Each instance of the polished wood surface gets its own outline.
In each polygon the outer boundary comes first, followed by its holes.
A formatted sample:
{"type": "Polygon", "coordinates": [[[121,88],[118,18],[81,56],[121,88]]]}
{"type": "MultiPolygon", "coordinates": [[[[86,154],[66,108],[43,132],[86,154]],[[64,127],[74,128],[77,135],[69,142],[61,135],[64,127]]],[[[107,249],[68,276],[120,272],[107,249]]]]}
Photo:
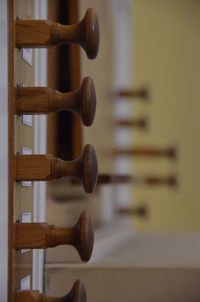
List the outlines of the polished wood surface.
{"type": "Polygon", "coordinates": [[[63,111],[65,110],[77,112],[80,116],[85,126],[91,126],[93,122],[95,116],[96,106],[96,96],[95,87],[93,81],[88,77],[83,80],[81,87],[77,90],[72,92],[62,93],[58,91],[49,89],[48,87],[17,87],[16,100],[16,114],[42,114],[59,111],[63,111]]]}
{"type": "Polygon", "coordinates": [[[15,296],[15,302],[86,302],[87,300],[86,292],[84,284],[79,280],[77,280],[74,284],[72,288],[69,293],[62,297],[51,297],[44,294],[42,294],[38,291],[16,291],[15,296]]]}
{"type": "Polygon", "coordinates": [[[94,148],[90,145],[86,145],[83,150],[82,154],[76,160],[70,161],[64,161],[53,157],[49,155],[21,155],[16,157],[16,181],[28,180],[47,181],[47,180],[58,179],[64,177],[73,177],[79,180],[83,185],[84,189],[87,193],[91,193],[95,190],[98,174],[98,165],[96,155],[94,148]]]}
{"type": "Polygon", "coordinates": [[[116,156],[121,155],[125,156],[144,157],[167,157],[173,159],[174,159],[177,157],[176,150],[175,148],[167,148],[149,147],[135,147],[131,148],[117,148],[112,151],[112,155],[116,156]]]}
{"type": "Polygon", "coordinates": [[[123,127],[135,128],[146,129],[148,128],[148,120],[145,118],[140,118],[136,119],[136,118],[134,119],[122,119],[116,120],[112,123],[116,126],[123,127]]]}
{"type": "Polygon", "coordinates": [[[43,249],[55,247],[59,245],[70,245],[74,247],[78,252],[82,261],[88,261],[90,258],[92,253],[94,241],[94,230],[92,221],[86,211],[83,211],[79,219],[73,228],[64,228],[52,226],[45,223],[17,223],[14,225],[15,243],[15,249],[43,249]]]}
{"type": "Polygon", "coordinates": [[[16,21],[16,46],[25,48],[38,47],[45,47],[67,43],[72,43],[80,45],[85,51],[89,59],[95,59],[98,53],[100,36],[98,18],[96,13],[94,9],[88,9],[85,16],[82,21],[77,24],[71,25],[62,25],[58,23],[55,23],[49,20],[20,20],[16,21]]]}

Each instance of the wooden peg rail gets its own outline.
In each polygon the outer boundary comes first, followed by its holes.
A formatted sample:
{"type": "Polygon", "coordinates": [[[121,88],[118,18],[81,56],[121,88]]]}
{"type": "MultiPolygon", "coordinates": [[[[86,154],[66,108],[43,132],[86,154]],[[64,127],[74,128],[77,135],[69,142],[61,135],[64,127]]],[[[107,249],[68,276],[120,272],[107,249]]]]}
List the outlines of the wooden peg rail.
{"type": "Polygon", "coordinates": [[[148,147],[149,148],[141,147],[135,147],[131,148],[121,148],[115,149],[112,151],[112,155],[115,156],[125,156],[144,157],[156,157],[154,158],[161,157],[165,157],[173,159],[175,159],[177,155],[176,152],[177,151],[173,148],[166,148],[148,147]]]}
{"type": "Polygon", "coordinates": [[[139,98],[137,99],[146,100],[149,98],[149,92],[147,88],[140,88],[138,89],[122,89],[118,90],[115,92],[115,96],[123,98],[134,99],[139,98]]]}
{"type": "Polygon", "coordinates": [[[134,176],[126,174],[105,174],[107,173],[101,174],[101,172],[98,176],[97,185],[112,184],[132,183],[133,184],[142,184],[150,186],[157,186],[162,185],[175,186],[177,183],[177,179],[175,175],[165,176],[167,177],[155,176],[134,176]]]}
{"type": "Polygon", "coordinates": [[[45,181],[54,179],[58,179],[64,177],[73,177],[79,180],[83,185],[84,189],[87,193],[91,193],[95,190],[97,180],[98,172],[98,165],[96,155],[94,148],[90,145],[86,145],[80,157],[74,160],[70,161],[64,161],[60,159],[53,157],[49,155],[21,155],[16,157],[16,181],[25,181],[29,180],[34,181],[45,181]]]}
{"type": "Polygon", "coordinates": [[[113,122],[115,126],[124,127],[134,128],[147,129],[148,125],[148,122],[146,118],[141,118],[137,119],[120,119],[113,122]]]}
{"type": "Polygon", "coordinates": [[[92,125],[95,116],[96,106],[96,96],[95,87],[93,81],[88,77],[83,80],[81,87],[77,90],[69,93],[63,93],[53,90],[52,90],[47,87],[16,87],[16,104],[15,113],[24,115],[29,114],[44,114],[52,112],[61,111],[67,110],[77,112],[80,116],[84,125],[88,126],[92,125]]]}
{"type": "Polygon", "coordinates": [[[94,231],[93,224],[88,214],[84,211],[81,215],[75,226],[72,228],[66,228],[56,227],[52,225],[48,225],[47,223],[15,223],[14,227],[15,249],[43,249],[55,247],[59,245],[70,245],[74,247],[78,252],[82,261],[89,261],[92,253],[94,241],[94,231]]]}
{"type": "Polygon", "coordinates": [[[135,206],[137,207],[132,207],[128,208],[130,207],[124,208],[122,207],[117,210],[117,211],[120,215],[121,216],[131,216],[146,217],[147,215],[147,207],[145,206],[135,206]]]}
{"type": "Polygon", "coordinates": [[[71,43],[76,44],[82,47],[85,51],[89,59],[95,59],[98,53],[100,36],[99,29],[99,24],[97,15],[94,9],[89,8],[87,11],[85,16],[82,21],[77,24],[69,25],[62,25],[58,23],[55,23],[49,20],[17,20],[15,25],[16,47],[23,48],[27,48],[46,47],[58,45],[67,43],[71,43]]]}
{"type": "Polygon", "coordinates": [[[50,297],[40,293],[39,291],[17,291],[15,294],[15,302],[86,302],[87,300],[86,292],[84,284],[79,280],[77,280],[74,284],[72,288],[69,293],[62,297],[50,297]]]}

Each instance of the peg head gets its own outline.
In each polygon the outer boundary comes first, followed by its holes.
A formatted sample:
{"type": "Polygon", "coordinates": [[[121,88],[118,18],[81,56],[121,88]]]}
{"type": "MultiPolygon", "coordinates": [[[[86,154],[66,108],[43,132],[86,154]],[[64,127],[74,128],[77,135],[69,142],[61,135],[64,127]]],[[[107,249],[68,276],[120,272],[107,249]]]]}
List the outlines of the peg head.
{"type": "Polygon", "coordinates": [[[147,100],[149,97],[149,92],[147,87],[143,87],[145,88],[141,88],[140,91],[139,95],[143,100],[147,100]]]}
{"type": "Polygon", "coordinates": [[[174,187],[178,185],[177,177],[175,176],[169,176],[168,179],[168,185],[174,187]]]}
{"type": "Polygon", "coordinates": [[[177,157],[177,150],[173,147],[172,147],[168,149],[167,153],[168,157],[172,159],[176,159],[177,157]]]}
{"type": "Polygon", "coordinates": [[[89,144],[84,147],[84,148],[80,158],[82,166],[81,180],[83,184],[84,190],[88,193],[92,193],[94,190],[96,186],[98,175],[98,164],[97,160],[96,153],[92,145],[89,144]]]}
{"type": "Polygon", "coordinates": [[[81,22],[81,33],[83,34],[82,38],[81,45],[85,51],[89,59],[95,59],[98,53],[100,36],[99,25],[98,17],[94,9],[90,8],[86,12],[85,16],[81,22]]]}
{"type": "Polygon", "coordinates": [[[148,120],[145,118],[141,118],[139,121],[139,126],[143,129],[147,129],[148,127],[148,120]]]}
{"type": "Polygon", "coordinates": [[[83,81],[79,91],[78,93],[80,96],[81,101],[80,106],[79,113],[85,126],[91,126],[93,122],[95,116],[96,108],[96,95],[94,83],[92,79],[88,77],[86,77],[83,81]]]}
{"type": "Polygon", "coordinates": [[[146,206],[141,206],[143,205],[139,206],[138,207],[136,211],[138,216],[141,217],[146,217],[148,215],[148,211],[146,206]]]}
{"type": "Polygon", "coordinates": [[[81,260],[85,262],[89,261],[90,258],[92,254],[94,242],[94,229],[92,221],[90,217],[86,211],[82,212],[74,228],[75,232],[75,241],[74,245],[76,248],[80,256],[81,260]]]}

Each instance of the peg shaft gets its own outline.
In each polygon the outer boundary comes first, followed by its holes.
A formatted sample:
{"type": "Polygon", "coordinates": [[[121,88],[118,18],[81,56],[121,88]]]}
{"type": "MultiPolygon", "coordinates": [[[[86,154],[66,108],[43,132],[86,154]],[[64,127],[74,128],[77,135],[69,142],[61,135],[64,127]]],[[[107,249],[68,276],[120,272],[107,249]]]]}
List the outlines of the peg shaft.
{"type": "Polygon", "coordinates": [[[115,92],[115,96],[123,98],[132,99],[139,98],[137,99],[146,100],[149,98],[149,94],[148,89],[144,87],[145,88],[131,89],[120,89],[115,92]]]}
{"type": "Polygon", "coordinates": [[[122,216],[136,216],[143,217],[147,216],[147,207],[145,206],[138,206],[134,207],[130,207],[124,208],[122,207],[117,210],[118,213],[122,216]]]}
{"type": "Polygon", "coordinates": [[[96,96],[95,87],[93,81],[87,76],[83,81],[81,87],[77,90],[72,92],[66,93],[62,93],[58,91],[49,89],[48,87],[16,87],[16,104],[15,113],[24,115],[29,114],[45,114],[47,113],[66,110],[76,112],[79,114],[85,126],[90,126],[93,122],[96,110],[96,96]]]}
{"type": "Polygon", "coordinates": [[[15,302],[86,302],[87,300],[86,291],[83,283],[79,280],[77,280],[74,284],[72,288],[69,293],[62,297],[50,297],[44,294],[42,294],[38,291],[28,291],[30,290],[24,291],[17,291],[15,294],[15,302]]]}
{"type": "Polygon", "coordinates": [[[145,129],[149,126],[148,125],[147,119],[143,118],[138,118],[140,119],[123,119],[115,120],[114,123],[115,126],[123,127],[136,128],[145,129]]]}
{"type": "Polygon", "coordinates": [[[173,148],[166,148],[148,147],[149,148],[141,147],[134,147],[132,148],[121,148],[115,149],[112,151],[112,155],[115,156],[125,156],[144,157],[167,157],[172,159],[176,158],[176,150],[173,148]]]}
{"type": "Polygon", "coordinates": [[[71,161],[64,161],[60,159],[53,157],[49,155],[21,155],[16,157],[16,180],[19,181],[44,181],[66,177],[73,177],[80,181],[83,185],[84,189],[87,193],[92,193],[96,186],[98,174],[98,165],[96,155],[94,148],[90,145],[86,145],[84,148],[82,153],[79,158],[71,161]]]}
{"type": "Polygon", "coordinates": [[[112,184],[132,183],[133,184],[142,184],[150,186],[166,185],[170,186],[174,186],[178,183],[177,182],[176,176],[172,175],[164,177],[160,176],[134,176],[127,174],[109,174],[103,173],[105,174],[100,173],[98,176],[97,185],[112,184]]]}
{"type": "Polygon", "coordinates": [[[87,10],[85,17],[78,24],[68,25],[64,25],[47,20],[16,20],[16,47],[23,48],[27,48],[46,47],[70,43],[76,44],[82,47],[85,51],[89,59],[93,59],[97,57],[99,46],[99,38],[100,40],[99,25],[98,18],[95,10],[91,8],[87,10]]]}
{"type": "Polygon", "coordinates": [[[81,216],[73,228],[66,228],[56,227],[52,225],[48,225],[47,223],[16,223],[14,227],[15,245],[15,249],[43,249],[55,247],[59,245],[70,245],[74,247],[78,252],[82,261],[88,261],[90,258],[92,253],[94,241],[94,230],[92,221],[87,212],[82,212],[81,216]]]}

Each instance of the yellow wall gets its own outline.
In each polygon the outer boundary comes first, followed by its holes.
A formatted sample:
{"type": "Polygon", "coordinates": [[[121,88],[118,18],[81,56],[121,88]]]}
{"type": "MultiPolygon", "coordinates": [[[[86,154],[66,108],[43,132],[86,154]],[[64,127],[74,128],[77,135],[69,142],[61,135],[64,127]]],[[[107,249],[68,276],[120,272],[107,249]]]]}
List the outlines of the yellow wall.
{"type": "Polygon", "coordinates": [[[178,160],[134,160],[134,173],[154,173],[165,175],[172,172],[177,173],[180,182],[176,189],[168,188],[148,188],[134,187],[134,203],[146,202],[149,206],[150,215],[148,220],[136,220],[137,228],[148,230],[196,230],[200,228],[200,179],[199,175],[200,167],[199,161],[200,113],[200,1],[196,0],[135,0],[133,23],[134,39],[134,86],[148,84],[151,89],[151,102],[145,105],[137,104],[134,109],[134,117],[141,114],[149,116],[150,128],[147,132],[135,131],[133,139],[135,145],[151,145],[166,146],[173,145],[178,147],[178,160]]]}

